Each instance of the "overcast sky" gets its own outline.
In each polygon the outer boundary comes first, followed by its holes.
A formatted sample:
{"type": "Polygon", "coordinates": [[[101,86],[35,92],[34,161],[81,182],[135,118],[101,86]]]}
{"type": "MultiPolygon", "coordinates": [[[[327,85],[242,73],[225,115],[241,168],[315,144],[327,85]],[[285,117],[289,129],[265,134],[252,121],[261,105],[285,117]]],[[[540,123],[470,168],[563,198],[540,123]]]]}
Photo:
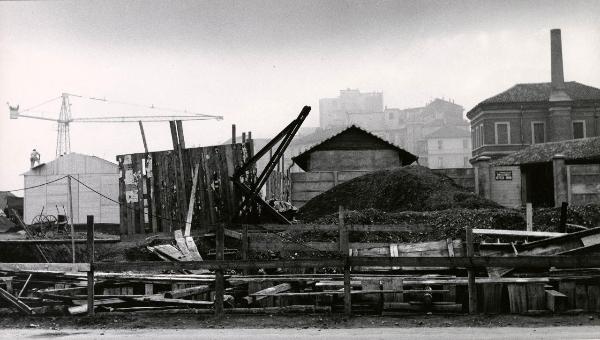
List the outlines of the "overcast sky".
{"type": "MultiPolygon", "coordinates": [[[[336,96],[342,88],[358,88],[362,91],[383,91],[385,106],[402,108],[421,106],[434,97],[452,98],[468,110],[482,100],[521,82],[544,82],[550,80],[550,28],[562,28],[565,79],[600,87],[600,1],[189,1],[103,1],[82,1],[0,2],[0,103],[18,104],[25,108],[67,92],[83,95],[225,116],[225,121],[184,122],[186,145],[209,145],[219,143],[230,137],[232,123],[258,137],[271,137],[297,115],[304,104],[314,108],[305,125],[318,126],[318,98],[336,96]]],[[[56,125],[50,122],[27,119],[9,120],[7,106],[0,110],[0,190],[23,187],[22,173],[28,169],[30,149],[39,149],[45,162],[54,159],[56,143],[56,125]]],[[[96,155],[115,162],[115,155],[144,150],[137,124],[90,125],[72,124],[71,151],[96,155]]],[[[134,107],[73,100],[73,116],[152,114],[134,107]]],[[[168,123],[156,123],[145,127],[151,151],[171,148],[168,123]]],[[[39,108],[49,116],[59,117],[60,101],[39,108]]]]}

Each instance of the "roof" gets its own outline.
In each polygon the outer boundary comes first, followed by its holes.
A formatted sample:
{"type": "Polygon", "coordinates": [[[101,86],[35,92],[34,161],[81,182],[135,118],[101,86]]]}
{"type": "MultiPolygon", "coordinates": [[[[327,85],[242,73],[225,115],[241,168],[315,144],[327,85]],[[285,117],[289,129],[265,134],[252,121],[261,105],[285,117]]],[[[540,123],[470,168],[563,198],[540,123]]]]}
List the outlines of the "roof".
{"type": "Polygon", "coordinates": [[[327,137],[295,157],[292,157],[292,161],[298,165],[302,169],[306,171],[308,167],[308,160],[311,153],[318,150],[318,148],[326,143],[335,139],[345,133],[354,130],[366,135],[377,140],[392,149],[396,150],[402,158],[402,165],[407,165],[412,163],[418,159],[418,157],[381,137],[370,132],[355,125],[350,125],[352,126],[337,130],[332,129],[327,131],[331,135],[327,137]]]}
{"type": "MultiPolygon", "coordinates": [[[[478,107],[489,104],[527,103],[532,103],[549,102],[550,95],[552,91],[552,86],[549,81],[544,83],[531,83],[517,84],[505,91],[487,99],[481,102],[466,115],[468,116],[478,107]]],[[[600,89],[573,81],[569,82],[565,82],[565,91],[573,101],[600,100],[600,89]]]]}
{"type": "Polygon", "coordinates": [[[41,164],[21,174],[26,176],[31,175],[53,175],[83,173],[115,173],[119,170],[117,164],[95,156],[87,155],[73,152],[59,157],[49,162],[41,164]]]}
{"type": "Polygon", "coordinates": [[[424,137],[426,138],[459,138],[470,137],[470,132],[464,129],[459,128],[455,126],[444,126],[424,137]]]}
{"type": "Polygon", "coordinates": [[[556,142],[535,144],[519,151],[496,160],[491,163],[493,165],[521,165],[551,162],[554,155],[560,154],[564,155],[566,161],[591,161],[595,160],[600,161],[600,137],[594,137],[590,138],[578,139],[556,142]]]}

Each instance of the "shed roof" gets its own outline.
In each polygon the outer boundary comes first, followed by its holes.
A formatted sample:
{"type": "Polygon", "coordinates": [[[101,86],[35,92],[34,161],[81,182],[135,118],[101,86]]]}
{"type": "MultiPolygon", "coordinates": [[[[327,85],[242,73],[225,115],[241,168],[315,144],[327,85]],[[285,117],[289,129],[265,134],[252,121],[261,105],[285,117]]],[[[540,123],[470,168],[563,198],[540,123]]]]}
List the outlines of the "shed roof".
{"type": "Polygon", "coordinates": [[[119,170],[117,164],[95,156],[87,155],[73,152],[59,157],[49,162],[41,164],[33,168],[22,174],[24,176],[72,174],[93,173],[115,173],[119,170]]]}
{"type": "Polygon", "coordinates": [[[407,165],[412,163],[418,159],[418,157],[383,138],[369,132],[355,125],[352,125],[341,130],[328,130],[332,134],[327,137],[298,155],[292,158],[292,161],[296,163],[302,169],[306,171],[308,167],[308,161],[310,153],[317,151],[328,143],[338,138],[344,134],[353,131],[355,131],[365,135],[366,137],[371,138],[380,142],[382,146],[385,146],[398,152],[402,160],[402,165],[407,165]],[[338,131],[335,134],[334,131],[338,131]]]}
{"type": "Polygon", "coordinates": [[[577,139],[564,141],[535,144],[524,149],[496,160],[491,163],[493,165],[520,165],[551,162],[553,157],[559,153],[565,156],[566,161],[576,162],[595,161],[600,161],[600,137],[593,137],[591,138],[577,139]]]}

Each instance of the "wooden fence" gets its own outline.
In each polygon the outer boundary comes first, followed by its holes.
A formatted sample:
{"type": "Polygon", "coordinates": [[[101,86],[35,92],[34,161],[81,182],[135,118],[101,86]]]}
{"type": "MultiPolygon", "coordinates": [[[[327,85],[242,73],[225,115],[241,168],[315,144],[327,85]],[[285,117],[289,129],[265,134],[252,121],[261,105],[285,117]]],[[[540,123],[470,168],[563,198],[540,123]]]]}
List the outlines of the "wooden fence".
{"type": "MultiPolygon", "coordinates": [[[[184,228],[192,186],[194,168],[199,167],[195,194],[195,203],[192,224],[210,224],[235,221],[241,214],[239,208],[243,195],[239,192],[230,179],[236,168],[242,166],[252,152],[252,142],[186,149],[144,153],[121,155],[117,156],[120,171],[119,188],[120,218],[120,231],[122,235],[142,234],[149,232],[166,232],[184,228]]],[[[241,177],[244,182],[257,174],[254,167],[241,177]]]]}
{"type": "Polygon", "coordinates": [[[291,196],[290,189],[291,191],[291,184],[290,180],[289,173],[282,172],[278,171],[273,171],[270,175],[266,183],[266,193],[265,200],[274,199],[282,201],[290,202],[291,196]]]}

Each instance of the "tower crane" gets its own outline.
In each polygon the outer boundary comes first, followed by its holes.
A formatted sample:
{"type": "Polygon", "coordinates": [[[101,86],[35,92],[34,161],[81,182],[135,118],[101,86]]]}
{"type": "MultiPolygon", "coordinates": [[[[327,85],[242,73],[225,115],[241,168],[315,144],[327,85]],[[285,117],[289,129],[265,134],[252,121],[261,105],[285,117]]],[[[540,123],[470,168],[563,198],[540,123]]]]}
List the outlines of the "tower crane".
{"type": "Polygon", "coordinates": [[[202,114],[167,108],[156,107],[153,105],[143,105],[125,102],[109,100],[105,98],[89,97],[67,93],[63,93],[59,96],[48,100],[24,110],[19,110],[19,105],[15,106],[8,105],[11,119],[17,119],[21,117],[57,122],[56,157],[70,153],[70,123],[121,123],[136,122],[140,121],[145,122],[160,122],[176,120],[222,120],[223,116],[202,114]],[[71,105],[70,97],[76,97],[94,101],[133,106],[165,112],[170,112],[170,115],[141,115],[119,116],[87,117],[73,118],[71,111],[71,105]],[[58,100],[62,101],[59,117],[56,119],[42,116],[33,110],[49,103],[58,100]]]}

